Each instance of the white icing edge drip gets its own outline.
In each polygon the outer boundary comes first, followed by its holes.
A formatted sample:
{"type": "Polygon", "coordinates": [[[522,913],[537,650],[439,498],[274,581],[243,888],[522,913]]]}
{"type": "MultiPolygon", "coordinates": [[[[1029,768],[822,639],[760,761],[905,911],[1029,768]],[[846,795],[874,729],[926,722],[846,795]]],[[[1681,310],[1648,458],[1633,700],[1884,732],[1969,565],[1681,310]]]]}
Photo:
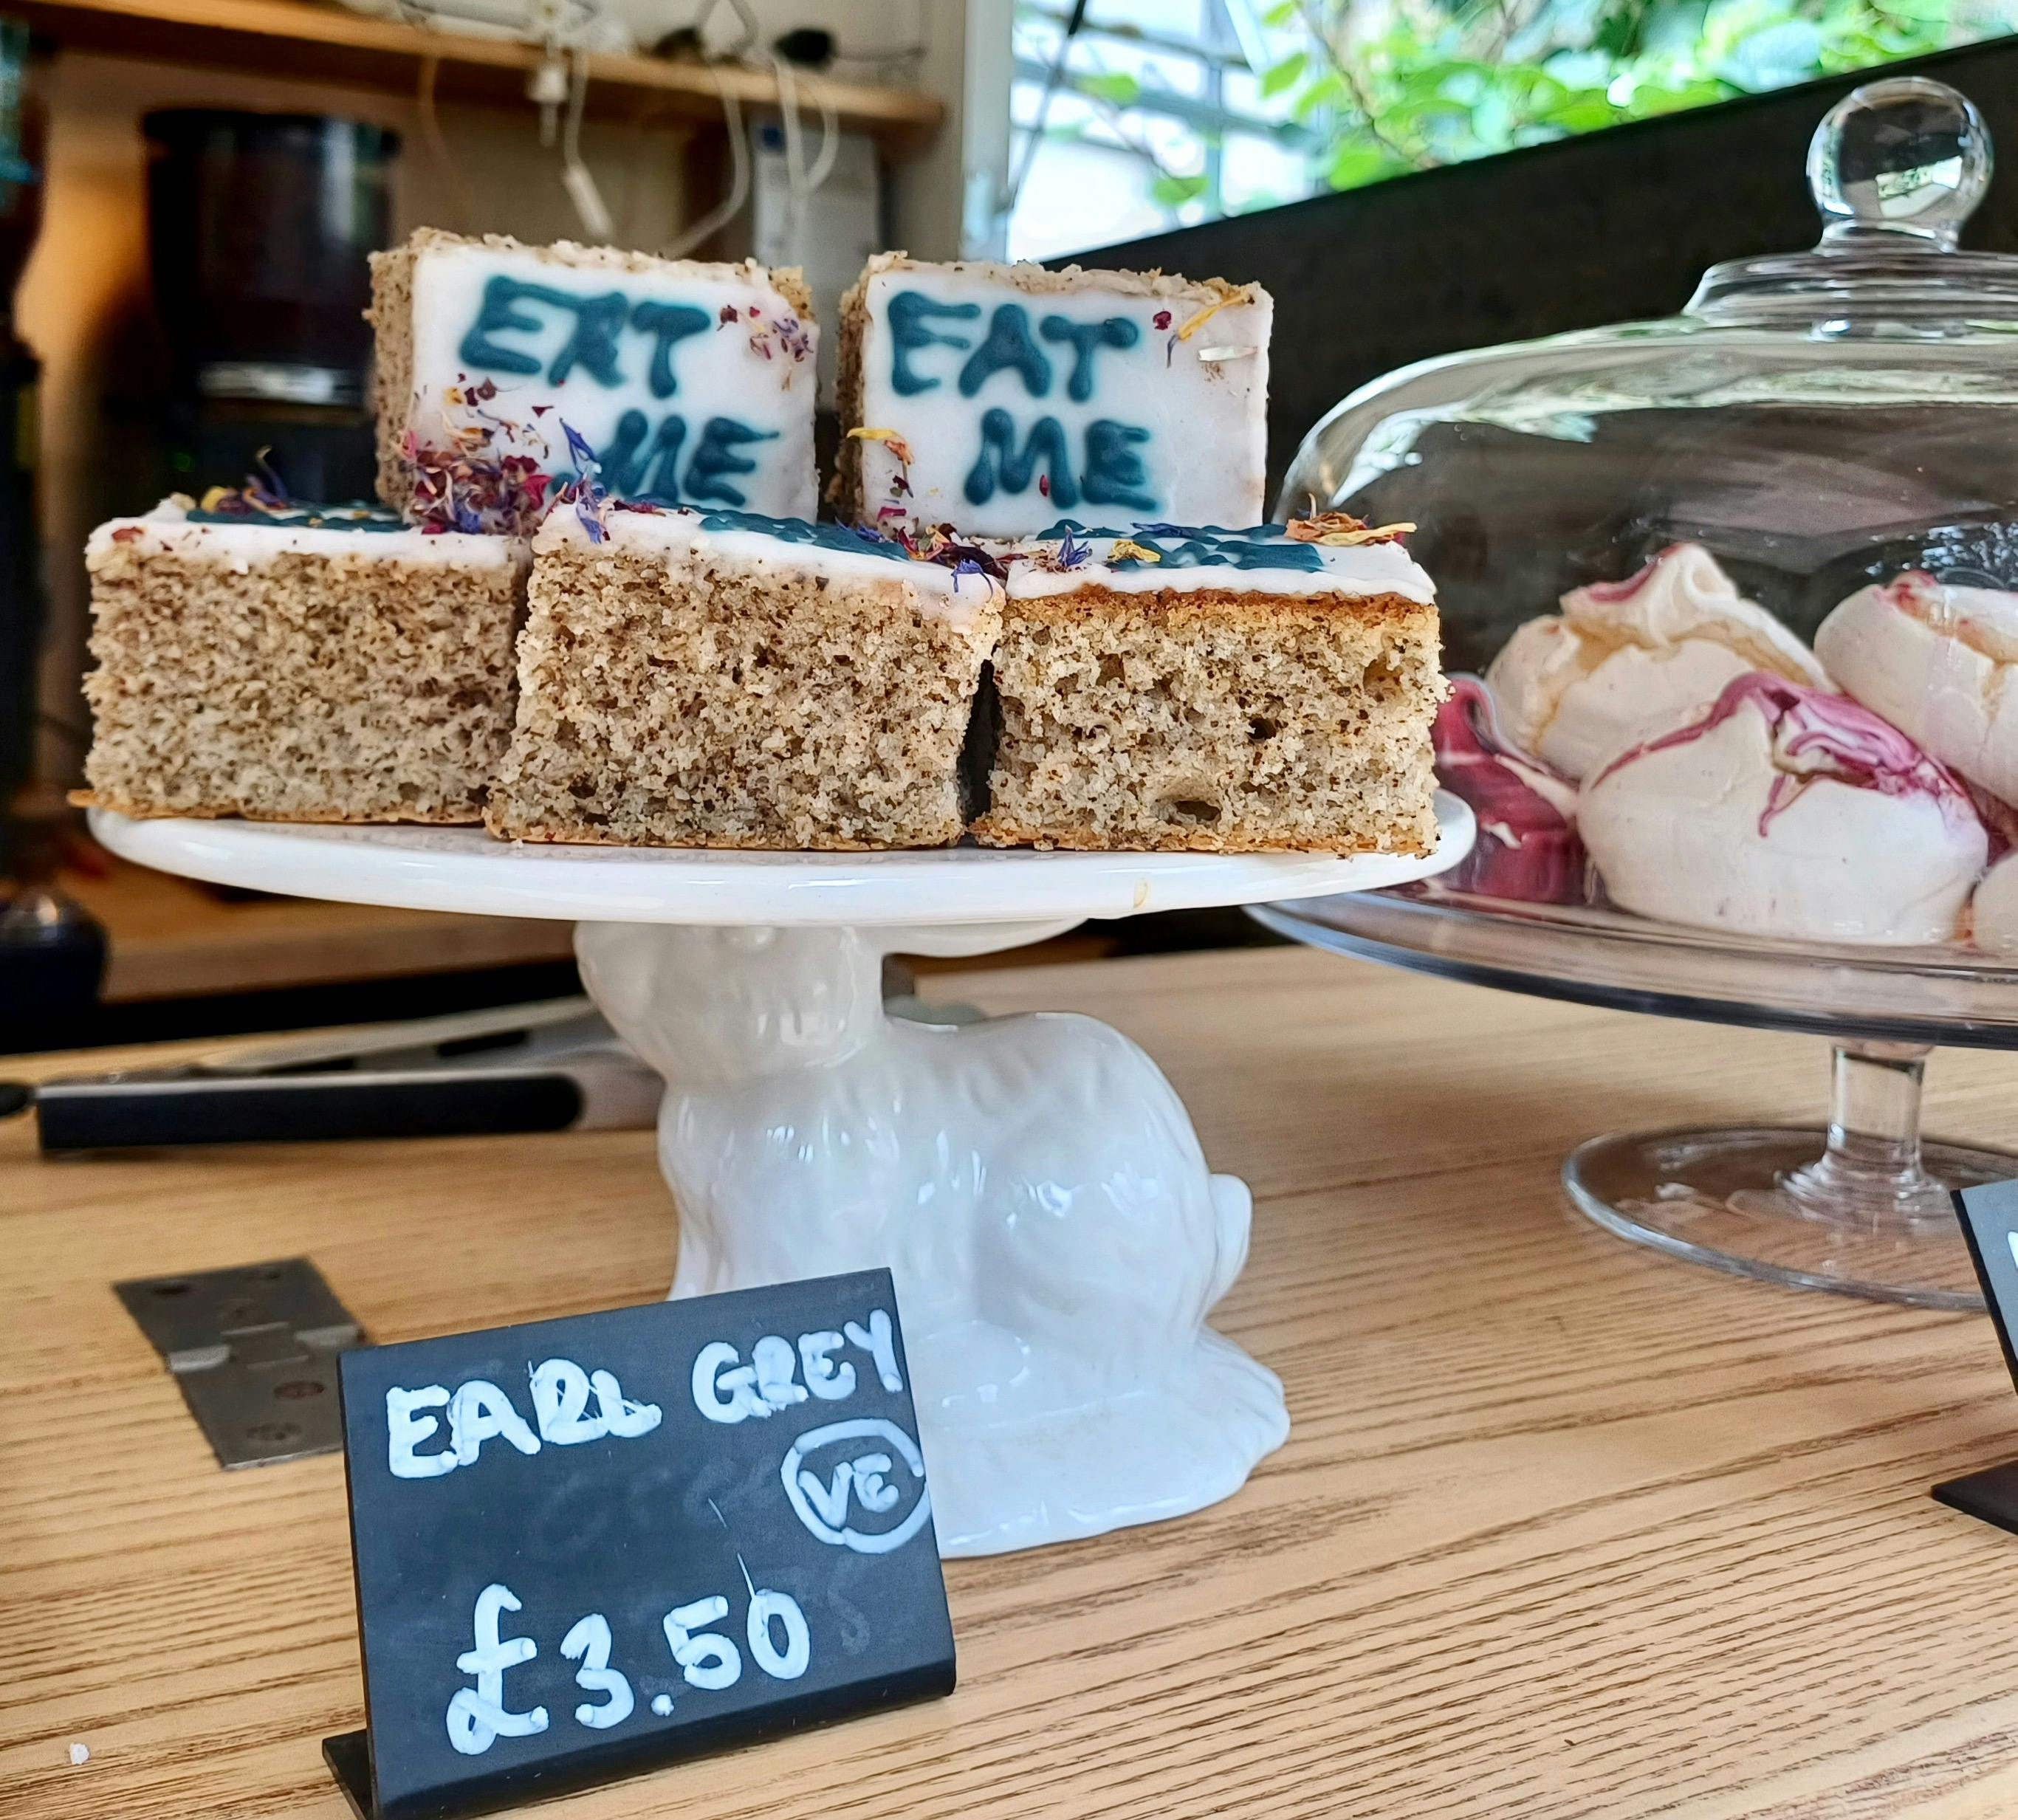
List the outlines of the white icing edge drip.
{"type": "Polygon", "coordinates": [[[1319,571],[1300,568],[1239,568],[1231,563],[1177,566],[1159,563],[1123,569],[1111,568],[1099,558],[1113,548],[1114,539],[1094,537],[1094,557],[1082,566],[1061,572],[1018,561],[1011,569],[1007,592],[1011,599],[1045,598],[1097,587],[1123,594],[1186,593],[1212,591],[1281,596],[1312,597],[1338,595],[1360,597],[1394,594],[1423,605],[1434,602],[1436,588],[1431,578],[1398,543],[1337,546],[1284,543],[1285,548],[1315,548],[1323,566],[1319,571]]]}
{"type": "Polygon", "coordinates": [[[118,548],[178,555],[196,562],[213,561],[241,571],[290,553],[327,557],[367,556],[472,569],[492,569],[526,563],[530,552],[523,541],[498,536],[459,533],[429,534],[414,527],[397,530],[345,530],[265,523],[254,518],[232,524],[190,520],[185,508],[168,499],[142,516],[112,519],[96,527],[86,541],[86,563],[97,562],[118,548]],[[114,534],[136,527],[143,534],[114,544],[114,534]]]}
{"type": "MultiPolygon", "coordinates": [[[[962,631],[970,628],[984,608],[1000,604],[1002,584],[984,573],[957,575],[946,565],[922,561],[897,561],[865,551],[860,554],[780,538],[760,530],[719,530],[703,528],[699,512],[682,508],[652,513],[611,510],[605,515],[605,527],[610,546],[666,555],[669,560],[703,560],[754,574],[816,575],[859,585],[894,584],[903,588],[920,613],[947,621],[962,631]]],[[[576,512],[564,505],[548,516],[533,546],[540,552],[566,545],[595,548],[576,512]]]]}

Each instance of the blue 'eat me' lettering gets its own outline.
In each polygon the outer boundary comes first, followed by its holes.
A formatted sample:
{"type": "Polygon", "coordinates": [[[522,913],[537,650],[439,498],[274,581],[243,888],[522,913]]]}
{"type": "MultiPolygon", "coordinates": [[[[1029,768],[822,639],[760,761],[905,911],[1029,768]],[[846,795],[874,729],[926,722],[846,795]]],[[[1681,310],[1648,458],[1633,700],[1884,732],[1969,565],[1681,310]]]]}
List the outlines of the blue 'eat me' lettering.
{"type": "Polygon", "coordinates": [[[891,295],[885,308],[892,349],[890,377],[891,389],[899,396],[910,396],[938,388],[941,377],[918,371],[913,357],[929,347],[946,346],[969,355],[958,371],[957,385],[963,396],[975,397],[994,374],[1006,368],[1019,374],[1030,397],[1047,397],[1053,378],[1052,363],[1037,342],[1069,346],[1074,358],[1066,393],[1074,402],[1087,403],[1097,389],[1094,356],[1101,348],[1127,350],[1141,344],[1143,331],[1136,321],[1122,315],[1081,324],[1058,313],[1045,316],[1033,337],[1028,312],[1022,304],[1004,303],[994,308],[985,335],[977,347],[969,335],[934,327],[933,322],[977,322],[982,311],[978,303],[941,303],[917,291],[905,290],[891,295]]]}
{"type": "Polygon", "coordinates": [[[1148,429],[1103,418],[1086,426],[1084,465],[1075,474],[1065,430],[1056,418],[1047,414],[1036,420],[1018,450],[1014,421],[1006,410],[993,407],[981,418],[981,448],[964,480],[963,490],[970,504],[985,505],[999,490],[1015,495],[1028,490],[1041,461],[1050,498],[1061,510],[1070,510],[1082,497],[1090,504],[1112,505],[1145,512],[1155,510],[1154,497],[1145,490],[1149,480],[1137,447],[1150,438],[1148,429]]]}
{"type": "Polygon", "coordinates": [[[939,378],[913,371],[907,358],[913,350],[941,344],[964,351],[972,345],[966,337],[935,331],[927,326],[927,319],[934,317],[962,320],[978,319],[981,307],[977,304],[940,305],[917,291],[905,291],[891,298],[887,312],[892,342],[891,386],[899,396],[912,396],[938,387],[939,378]]]}
{"type": "Polygon", "coordinates": [[[995,309],[987,336],[962,367],[958,388],[964,396],[975,396],[993,372],[1007,367],[1020,373],[1029,396],[1040,399],[1048,394],[1051,381],[1051,364],[1033,340],[1027,313],[1020,305],[1004,304],[995,309]]]}
{"type": "Polygon", "coordinates": [[[739,451],[747,444],[776,439],[776,432],[761,431],[735,418],[714,416],[704,424],[682,479],[677,471],[688,425],[678,413],[667,413],[653,434],[645,412],[631,409],[620,418],[613,440],[597,457],[601,481],[617,497],[666,506],[709,501],[736,508],[747,504],[747,495],[732,483],[734,476],[757,472],[758,464],[739,451]]]}
{"type": "Polygon", "coordinates": [[[478,313],[458,346],[458,360],[468,369],[527,378],[541,372],[541,360],[535,353],[497,338],[505,335],[538,335],[548,325],[548,319],[523,306],[533,304],[573,316],[573,328],[545,371],[549,384],[563,385],[577,365],[602,386],[614,389],[625,382],[619,363],[619,339],[627,326],[653,338],[646,382],[653,396],[664,399],[678,392],[672,351],[679,342],[709,327],[715,319],[695,305],[645,299],[634,305],[622,291],[585,295],[494,273],[485,285],[478,313]]]}

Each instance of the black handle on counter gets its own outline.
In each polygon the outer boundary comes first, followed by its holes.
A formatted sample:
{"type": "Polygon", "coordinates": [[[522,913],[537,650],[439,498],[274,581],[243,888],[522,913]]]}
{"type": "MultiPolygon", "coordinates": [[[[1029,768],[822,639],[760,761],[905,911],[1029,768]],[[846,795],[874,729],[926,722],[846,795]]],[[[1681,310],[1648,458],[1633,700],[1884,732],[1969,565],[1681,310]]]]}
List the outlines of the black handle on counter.
{"type": "Polygon", "coordinates": [[[408,1073],[347,1080],[340,1076],[118,1083],[52,1083],[35,1091],[41,1148],[47,1152],[193,1145],[465,1135],[559,1131],[577,1123],[585,1109],[581,1085],[566,1073],[485,1069],[454,1073],[408,1073]]]}

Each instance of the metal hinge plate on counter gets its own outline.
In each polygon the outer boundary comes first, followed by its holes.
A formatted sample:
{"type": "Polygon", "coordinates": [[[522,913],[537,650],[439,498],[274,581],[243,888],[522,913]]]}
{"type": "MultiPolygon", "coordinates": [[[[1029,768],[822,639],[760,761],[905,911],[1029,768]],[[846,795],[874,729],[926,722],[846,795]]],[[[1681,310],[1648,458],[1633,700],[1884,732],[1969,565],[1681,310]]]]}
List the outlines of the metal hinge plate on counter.
{"type": "Polygon", "coordinates": [[[363,1331],[308,1258],[297,1257],[215,1271],[126,1281],[114,1286],[123,1304],[162,1357],[222,1465],[227,1468],[266,1464],[339,1449],[342,1444],[335,1360],[342,1351],[363,1342],[363,1331]]]}

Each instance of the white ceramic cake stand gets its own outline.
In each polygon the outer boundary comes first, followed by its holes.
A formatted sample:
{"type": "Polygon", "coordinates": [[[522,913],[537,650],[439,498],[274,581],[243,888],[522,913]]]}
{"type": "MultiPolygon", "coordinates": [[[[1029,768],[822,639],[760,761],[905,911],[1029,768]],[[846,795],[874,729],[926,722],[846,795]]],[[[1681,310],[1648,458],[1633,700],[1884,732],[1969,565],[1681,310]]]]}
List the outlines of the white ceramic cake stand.
{"type": "Polygon", "coordinates": [[[973,850],[830,855],[507,845],[476,830],[91,818],[99,840],[127,859],[212,882],[292,895],[432,910],[572,920],[586,987],[614,1028],[666,1079],[659,1154],[681,1214],[675,1297],[888,1265],[896,1283],[942,1552],[969,1555],[1033,1546],[1183,1514],[1228,1496],[1288,1432],[1280,1380],[1204,1324],[1245,1261],[1251,1198],[1238,1178],[1210,1174],[1186,1112],[1159,1070],[1130,1040],[1087,1017],[1056,1014],[931,1022],[886,1015],[880,980],[886,953],[966,957],[1032,942],[1094,918],[1364,890],[1427,876],[1458,863],[1474,838],[1470,811],[1440,793],[1441,845],[1430,858],[1043,853],[973,850]]]}

